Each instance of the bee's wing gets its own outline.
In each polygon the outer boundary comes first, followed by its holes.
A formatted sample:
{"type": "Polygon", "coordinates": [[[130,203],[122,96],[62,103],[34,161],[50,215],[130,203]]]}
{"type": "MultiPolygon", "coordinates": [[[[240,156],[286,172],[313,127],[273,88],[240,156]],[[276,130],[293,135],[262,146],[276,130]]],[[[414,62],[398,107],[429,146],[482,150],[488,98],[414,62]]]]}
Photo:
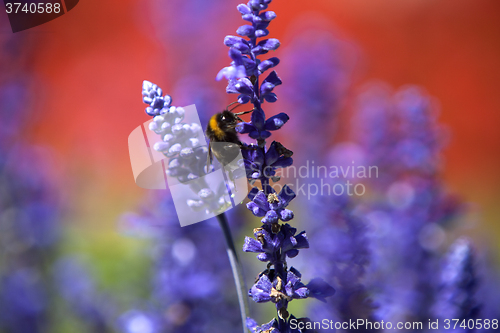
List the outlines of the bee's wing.
{"type": "Polygon", "coordinates": [[[211,141],[209,141],[207,157],[207,174],[210,169],[211,163],[212,165],[213,158],[211,146],[211,141]]]}

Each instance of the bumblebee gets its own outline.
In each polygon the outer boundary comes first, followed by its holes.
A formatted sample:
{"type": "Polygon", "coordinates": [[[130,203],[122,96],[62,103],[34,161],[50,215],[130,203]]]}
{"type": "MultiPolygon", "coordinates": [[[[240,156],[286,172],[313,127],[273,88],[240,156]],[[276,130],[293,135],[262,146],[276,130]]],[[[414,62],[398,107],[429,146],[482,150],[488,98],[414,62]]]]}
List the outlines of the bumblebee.
{"type": "Polygon", "coordinates": [[[208,149],[207,167],[212,163],[214,155],[223,166],[230,164],[237,156],[243,145],[239,139],[238,134],[235,129],[235,128],[238,123],[244,121],[238,116],[252,112],[254,109],[238,113],[231,112],[242,104],[240,104],[229,111],[230,106],[239,102],[233,102],[227,106],[225,110],[212,116],[210,119],[206,129],[206,134],[210,141],[208,149]]]}

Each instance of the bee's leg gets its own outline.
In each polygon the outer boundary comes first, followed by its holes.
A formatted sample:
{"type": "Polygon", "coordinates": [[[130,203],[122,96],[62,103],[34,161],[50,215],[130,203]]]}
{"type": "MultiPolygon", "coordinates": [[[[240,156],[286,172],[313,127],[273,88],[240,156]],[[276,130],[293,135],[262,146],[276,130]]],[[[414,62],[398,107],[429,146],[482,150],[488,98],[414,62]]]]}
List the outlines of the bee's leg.
{"type": "MultiPolygon", "coordinates": [[[[243,122],[243,120],[238,116],[241,115],[246,114],[254,111],[256,109],[254,108],[251,110],[246,111],[237,113],[233,114],[235,115],[237,120],[241,122],[243,122]]],[[[233,109],[231,111],[235,109],[233,107],[233,109]]]]}
{"type": "Polygon", "coordinates": [[[245,145],[240,141],[238,144],[239,148],[242,149],[249,150],[253,150],[257,149],[257,146],[245,145]]]}
{"type": "MultiPolygon", "coordinates": [[[[227,109],[229,112],[229,107],[239,102],[237,101],[231,103],[226,107],[226,111],[227,109]]],[[[239,104],[239,105],[232,109],[233,110],[239,106],[240,105],[242,104],[239,104]]]]}
{"type": "Polygon", "coordinates": [[[211,145],[211,141],[210,141],[208,146],[207,159],[206,170],[206,174],[208,174],[211,170],[212,163],[213,159],[211,145]]]}

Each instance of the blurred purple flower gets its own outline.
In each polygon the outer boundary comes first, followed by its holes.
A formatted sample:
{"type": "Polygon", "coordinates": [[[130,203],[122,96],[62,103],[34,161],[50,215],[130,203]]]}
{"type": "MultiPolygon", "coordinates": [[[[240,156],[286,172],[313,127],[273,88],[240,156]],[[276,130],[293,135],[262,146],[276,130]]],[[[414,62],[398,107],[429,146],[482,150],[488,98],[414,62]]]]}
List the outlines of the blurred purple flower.
{"type": "Polygon", "coordinates": [[[162,328],[161,321],[157,316],[157,314],[136,310],[130,310],[122,315],[119,319],[119,326],[122,332],[127,333],[157,333],[162,332],[161,329],[162,328]]]}
{"type": "Polygon", "coordinates": [[[308,265],[307,269],[310,274],[328,277],[326,281],[335,288],[335,296],[325,304],[311,304],[308,312],[313,320],[318,320],[322,318],[328,318],[342,322],[352,320],[365,319],[374,320],[373,309],[369,296],[369,291],[366,285],[366,271],[372,255],[370,251],[369,239],[367,235],[367,221],[354,210],[356,206],[348,196],[338,196],[332,197],[326,195],[317,197],[310,205],[311,216],[309,225],[310,233],[314,239],[309,252],[305,254],[308,265]]]}
{"type": "Polygon", "coordinates": [[[13,270],[7,274],[3,274],[0,280],[0,330],[5,330],[6,332],[35,333],[44,332],[45,328],[48,324],[48,297],[46,288],[43,284],[42,278],[39,273],[29,268],[22,268],[24,269],[13,270]]]}
{"type": "Polygon", "coordinates": [[[145,301],[146,306],[138,306],[121,316],[118,325],[123,333],[136,333],[131,329],[145,327],[143,332],[182,332],[193,333],[203,331],[234,332],[240,327],[238,307],[234,288],[226,288],[232,284],[231,268],[228,262],[218,224],[212,220],[180,228],[171,197],[166,194],[152,196],[146,200],[148,206],[155,209],[145,208],[141,214],[127,214],[126,218],[135,220],[125,225],[134,225],[135,231],[143,225],[152,237],[154,247],[151,253],[153,262],[150,298],[145,301]]]}
{"type": "Polygon", "coordinates": [[[322,161],[332,141],[335,137],[338,124],[337,120],[350,84],[353,69],[358,57],[356,46],[332,35],[333,26],[328,32],[320,28],[300,26],[300,30],[294,37],[292,42],[283,49],[283,77],[289,82],[283,89],[285,109],[293,110],[294,121],[289,124],[297,135],[293,136],[295,147],[301,150],[299,165],[308,160],[322,161]]]}
{"type": "Polygon", "coordinates": [[[434,313],[439,319],[443,320],[452,318],[466,321],[479,318],[480,311],[480,307],[476,299],[476,292],[478,281],[476,272],[474,252],[469,240],[462,238],[456,241],[451,247],[443,266],[441,273],[441,281],[436,303],[434,309],[434,313]]]}
{"type": "Polygon", "coordinates": [[[110,332],[112,326],[109,320],[114,317],[115,311],[112,297],[98,290],[94,282],[87,269],[79,259],[71,257],[61,258],[54,266],[53,271],[55,281],[63,298],[71,308],[83,322],[83,323],[91,332],[100,333],[110,332]]]}
{"type": "Polygon", "coordinates": [[[369,165],[376,165],[380,171],[380,179],[372,180],[380,186],[386,186],[409,172],[417,173],[426,176],[432,176],[438,172],[441,165],[441,152],[445,145],[448,135],[445,127],[437,123],[438,110],[434,101],[423,89],[416,86],[406,86],[393,93],[389,87],[381,84],[373,84],[365,87],[364,91],[358,96],[358,106],[353,122],[353,134],[355,140],[365,152],[369,165]]]}

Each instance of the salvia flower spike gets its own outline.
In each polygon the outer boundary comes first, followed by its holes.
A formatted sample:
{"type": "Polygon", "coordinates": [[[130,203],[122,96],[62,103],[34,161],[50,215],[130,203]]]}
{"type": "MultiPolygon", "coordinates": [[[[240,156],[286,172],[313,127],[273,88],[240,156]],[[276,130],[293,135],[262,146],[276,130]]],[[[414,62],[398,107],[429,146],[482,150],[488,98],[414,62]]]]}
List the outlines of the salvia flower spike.
{"type": "Polygon", "coordinates": [[[242,104],[251,103],[254,107],[250,122],[240,122],[235,129],[241,134],[247,134],[257,142],[243,147],[243,156],[249,183],[254,186],[247,197],[251,200],[246,207],[256,216],[261,218],[262,226],[254,229],[254,238],[246,237],[243,251],[258,253],[257,258],[261,261],[268,263],[267,269],[262,272],[248,294],[256,303],[271,302],[276,305],[277,317],[259,327],[253,319],[247,319],[247,327],[254,332],[291,332],[294,321],[305,321],[307,318],[296,318],[287,312],[288,303],[295,299],[313,297],[323,301],[334,293],[334,289],[321,279],[314,279],[307,285],[303,283],[301,273],[293,267],[288,267],[287,258],[293,258],[299,254],[299,250],[310,247],[305,231],[298,233],[288,222],[294,218],[294,213],[287,207],[296,196],[290,187],[284,186],[277,193],[270,184],[279,180],[276,174],[276,169],[290,166],[293,162],[291,151],[275,140],[267,147],[266,142],[273,132],[282,128],[290,118],[285,112],[266,118],[262,104],[276,102],[278,98],[275,90],[282,82],[274,68],[281,61],[276,57],[260,58],[279,48],[281,42],[274,38],[268,38],[270,22],[277,16],[273,11],[266,11],[272,0],[252,0],[245,4],[240,4],[237,8],[244,20],[250,23],[240,26],[235,33],[240,36],[227,35],[223,42],[230,48],[229,56],[233,62],[219,72],[216,79],[226,78],[228,82],[225,92],[238,95],[238,102],[242,104]],[[256,186],[260,182],[260,188],[256,186]]]}

